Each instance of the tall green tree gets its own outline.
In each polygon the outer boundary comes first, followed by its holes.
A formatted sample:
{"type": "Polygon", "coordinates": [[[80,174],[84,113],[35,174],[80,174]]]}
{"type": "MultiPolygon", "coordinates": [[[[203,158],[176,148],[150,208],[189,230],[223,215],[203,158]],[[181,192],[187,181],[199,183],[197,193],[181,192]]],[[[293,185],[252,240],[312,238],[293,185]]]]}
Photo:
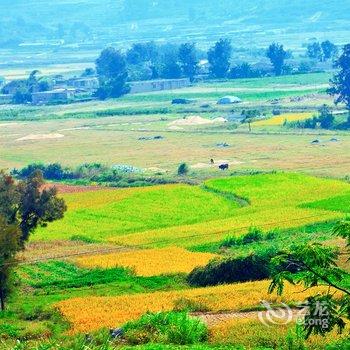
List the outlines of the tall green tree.
{"type": "Polygon", "coordinates": [[[327,105],[324,104],[319,110],[319,115],[318,119],[320,123],[321,128],[325,129],[329,129],[333,127],[333,124],[335,119],[332,112],[327,105]]]}
{"type": "Polygon", "coordinates": [[[9,225],[6,221],[4,217],[0,216],[0,302],[1,310],[4,311],[5,309],[5,302],[9,294],[11,286],[9,282],[11,272],[15,264],[15,256],[20,246],[20,231],[17,225],[9,225]]]}
{"type": "Polygon", "coordinates": [[[5,300],[9,292],[9,279],[12,266],[15,264],[15,256],[18,251],[25,248],[25,244],[38,226],[45,226],[49,223],[62,218],[67,208],[63,199],[57,197],[57,191],[55,188],[43,189],[44,182],[41,171],[34,171],[26,180],[17,182],[11,177],[1,170],[0,175],[0,299],[2,311],[5,307],[5,300]]]}
{"type": "Polygon", "coordinates": [[[285,59],[288,57],[288,52],[284,50],[284,46],[277,43],[272,43],[269,47],[266,52],[266,56],[269,58],[274,68],[274,71],[276,76],[280,76],[282,73],[285,59]]]}
{"type": "MultiPolygon", "coordinates": [[[[325,292],[316,294],[307,299],[306,304],[308,311],[305,317],[304,326],[307,337],[313,334],[325,335],[330,332],[336,327],[341,333],[350,319],[350,290],[343,281],[350,278],[349,273],[338,266],[337,262],[340,254],[338,249],[317,243],[310,243],[293,246],[290,250],[283,251],[273,259],[273,274],[269,292],[273,292],[276,288],[278,294],[282,295],[286,282],[296,285],[302,285],[308,289],[317,286],[326,286],[325,292]]],[[[336,225],[333,231],[335,235],[346,240],[348,249],[345,255],[350,256],[350,220],[344,220],[336,225]]]]}
{"type": "Polygon", "coordinates": [[[180,64],[179,64],[177,55],[173,53],[169,53],[164,56],[164,60],[162,66],[161,73],[161,77],[167,79],[176,79],[181,78],[182,74],[182,72],[180,64]]]}
{"type": "Polygon", "coordinates": [[[26,180],[19,182],[17,186],[19,194],[19,200],[17,206],[17,213],[19,226],[21,230],[21,240],[22,244],[28,241],[29,236],[39,226],[45,227],[50,222],[52,222],[62,218],[67,208],[63,199],[57,197],[57,189],[53,187],[43,190],[44,181],[41,171],[36,171],[29,176],[26,180]]]}
{"type": "Polygon", "coordinates": [[[319,42],[314,42],[307,45],[307,54],[309,58],[321,61],[323,56],[322,48],[319,42]]]}
{"type": "Polygon", "coordinates": [[[344,103],[349,111],[349,123],[350,121],[350,44],[344,45],[343,51],[341,55],[337,61],[335,65],[339,70],[334,76],[332,80],[330,81],[331,85],[330,89],[328,91],[330,95],[336,96],[335,102],[336,104],[340,103],[344,103]]]}
{"type": "Polygon", "coordinates": [[[154,63],[158,58],[159,53],[158,52],[158,48],[157,46],[154,42],[150,41],[152,42],[141,43],[137,43],[133,44],[131,48],[127,51],[126,58],[128,63],[133,65],[137,65],[145,62],[154,63]]]}
{"type": "Polygon", "coordinates": [[[321,45],[323,56],[323,60],[326,61],[332,59],[337,56],[338,52],[338,49],[336,45],[328,40],[322,42],[321,45]]]}
{"type": "Polygon", "coordinates": [[[98,75],[99,81],[100,86],[96,93],[97,97],[101,99],[112,98],[116,98],[121,96],[129,92],[129,88],[127,84],[128,76],[127,65],[125,57],[122,53],[114,48],[110,47],[103,50],[100,55],[96,62],[96,71],[98,75]]]}
{"type": "Polygon", "coordinates": [[[63,199],[57,197],[57,191],[55,187],[47,189],[43,188],[44,182],[41,170],[37,170],[30,174],[26,180],[17,182],[9,175],[2,171],[0,173],[0,215],[9,225],[17,225],[21,232],[20,243],[23,248],[31,233],[39,226],[45,226],[49,223],[62,218],[67,208],[63,199]]]}
{"type": "Polygon", "coordinates": [[[213,47],[209,49],[208,54],[209,68],[211,75],[217,78],[225,78],[229,72],[232,49],[231,41],[227,39],[220,39],[213,47]]]}
{"type": "Polygon", "coordinates": [[[185,43],[181,45],[180,44],[179,53],[179,59],[182,70],[184,75],[189,78],[191,82],[193,82],[198,68],[198,62],[196,50],[196,47],[194,43],[185,43]]]}

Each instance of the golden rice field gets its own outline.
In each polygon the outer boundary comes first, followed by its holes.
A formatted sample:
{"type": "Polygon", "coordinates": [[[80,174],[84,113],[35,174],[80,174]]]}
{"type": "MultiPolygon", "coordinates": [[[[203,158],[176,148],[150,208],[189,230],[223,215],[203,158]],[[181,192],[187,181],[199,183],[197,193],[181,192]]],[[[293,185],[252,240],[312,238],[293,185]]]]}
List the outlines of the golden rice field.
{"type": "Polygon", "coordinates": [[[92,268],[96,267],[103,268],[112,268],[117,266],[121,266],[134,269],[135,273],[140,276],[152,276],[164,274],[181,273],[188,273],[198,266],[204,266],[212,259],[216,257],[216,254],[204,253],[198,253],[190,252],[182,248],[174,247],[167,247],[169,248],[140,250],[108,254],[104,254],[80,257],[75,260],[78,265],[83,267],[92,268]]]}
{"type": "Polygon", "coordinates": [[[282,297],[267,292],[269,281],[259,281],[237,284],[219,286],[178,291],[116,296],[117,297],[85,297],[75,298],[59,302],[56,306],[61,313],[71,324],[71,328],[70,333],[90,332],[105,327],[111,328],[120,326],[127,321],[136,319],[146,312],[168,311],[173,309],[176,301],[182,298],[186,298],[206,306],[209,311],[237,311],[258,306],[261,300],[265,300],[272,303],[285,302],[295,302],[304,300],[312,293],[323,290],[325,288],[318,288],[306,291],[301,287],[287,285],[284,293],[282,297]]]}
{"type": "Polygon", "coordinates": [[[289,122],[300,121],[311,118],[314,114],[312,113],[287,113],[278,116],[274,116],[268,119],[256,121],[257,122],[252,123],[252,125],[257,126],[282,126],[285,121],[289,122]]]}
{"type": "Polygon", "coordinates": [[[159,247],[173,246],[188,247],[203,243],[219,241],[228,234],[240,234],[252,226],[258,226],[264,229],[297,227],[316,222],[343,217],[345,213],[325,206],[308,206],[309,203],[325,200],[350,193],[350,185],[342,181],[326,179],[291,173],[278,173],[266,175],[242,176],[206,181],[206,188],[186,185],[169,185],[138,189],[105,190],[83,193],[63,194],[69,207],[64,219],[53,223],[44,229],[39,229],[33,239],[38,240],[55,240],[68,239],[75,234],[106,242],[132,246],[159,247]],[[242,208],[233,200],[227,197],[227,193],[246,198],[251,204],[242,208]]]}
{"type": "MultiPolygon", "coordinates": [[[[288,324],[282,324],[275,325],[272,324],[268,327],[260,322],[257,318],[235,319],[227,320],[215,325],[210,328],[210,342],[214,344],[233,344],[243,346],[249,348],[259,348],[263,344],[273,346],[281,346],[285,344],[288,334],[295,333],[295,321],[288,324]]],[[[341,335],[339,335],[335,330],[324,337],[314,335],[305,341],[309,349],[319,349],[333,342],[342,338],[346,339],[349,335],[348,331],[341,335]]]]}

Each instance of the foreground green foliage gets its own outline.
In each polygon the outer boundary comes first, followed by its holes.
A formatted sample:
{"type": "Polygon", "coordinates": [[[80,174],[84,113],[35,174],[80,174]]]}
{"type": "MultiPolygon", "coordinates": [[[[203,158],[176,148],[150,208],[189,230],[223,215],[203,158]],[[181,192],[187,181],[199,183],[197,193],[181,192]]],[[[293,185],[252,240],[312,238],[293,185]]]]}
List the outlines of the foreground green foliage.
{"type": "MultiPolygon", "coordinates": [[[[313,333],[319,335],[324,335],[330,332],[336,327],[341,334],[346,326],[346,320],[350,321],[350,304],[349,273],[338,267],[337,262],[339,255],[338,249],[324,246],[318,243],[310,243],[302,245],[295,244],[289,252],[288,250],[277,255],[273,260],[274,269],[272,281],[268,292],[272,293],[275,289],[280,296],[283,292],[286,281],[295,284],[303,284],[307,289],[319,285],[325,285],[329,287],[328,292],[324,294],[318,294],[307,299],[307,304],[308,311],[305,317],[304,324],[307,338],[313,333]],[[336,296],[335,291],[341,294],[336,296]],[[291,267],[293,271],[288,270],[291,267]]],[[[334,229],[334,233],[347,241],[347,247],[350,248],[350,221],[346,220],[337,224],[334,229]]],[[[348,257],[350,251],[347,251],[347,259],[348,257]]]]}
{"type": "Polygon", "coordinates": [[[130,322],[123,326],[123,338],[130,344],[160,343],[169,344],[178,344],[180,345],[200,343],[208,339],[208,331],[206,325],[201,321],[199,319],[190,317],[186,312],[161,312],[159,313],[149,313],[142,316],[139,320],[130,322]]]}

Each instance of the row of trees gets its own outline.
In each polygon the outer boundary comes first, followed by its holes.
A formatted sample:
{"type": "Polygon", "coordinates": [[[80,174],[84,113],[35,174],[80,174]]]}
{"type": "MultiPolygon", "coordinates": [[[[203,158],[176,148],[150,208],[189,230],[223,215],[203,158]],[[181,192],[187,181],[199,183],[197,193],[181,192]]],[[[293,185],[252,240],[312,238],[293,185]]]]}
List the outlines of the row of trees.
{"type": "Polygon", "coordinates": [[[25,248],[25,244],[38,226],[45,226],[50,222],[57,220],[63,217],[66,207],[64,200],[57,197],[57,193],[55,188],[43,189],[44,182],[41,171],[33,172],[26,180],[16,182],[11,176],[3,172],[0,172],[0,302],[1,310],[5,310],[5,301],[10,291],[11,286],[9,282],[11,272],[16,262],[16,253],[25,248]]]}
{"type": "Polygon", "coordinates": [[[309,58],[318,60],[322,62],[328,61],[336,58],[338,54],[338,47],[333,43],[328,40],[321,42],[314,42],[307,45],[307,55],[309,58]]]}
{"type": "Polygon", "coordinates": [[[174,78],[187,77],[192,81],[197,73],[198,65],[198,52],[194,43],[186,43],[179,46],[163,47],[158,48],[153,42],[147,43],[134,44],[130,50],[125,54],[118,50],[111,47],[102,51],[96,62],[96,71],[99,77],[100,87],[97,92],[97,96],[102,99],[110,97],[119,97],[129,92],[128,80],[148,80],[160,78],[170,79],[174,78]]]}
{"type": "MultiPolygon", "coordinates": [[[[102,99],[110,97],[118,97],[128,93],[129,90],[127,82],[131,80],[147,80],[160,78],[171,79],[186,77],[193,81],[199,70],[200,57],[208,58],[209,70],[210,76],[214,78],[239,78],[259,76],[262,73],[255,70],[246,62],[231,68],[231,61],[233,48],[229,39],[220,39],[206,54],[198,50],[195,43],[184,43],[178,46],[170,44],[159,46],[152,42],[134,44],[125,54],[119,50],[111,47],[104,49],[96,61],[96,71],[98,75],[100,83],[100,87],[97,92],[97,96],[102,99]]],[[[272,64],[276,75],[282,75],[285,59],[290,58],[290,53],[284,50],[283,46],[275,43],[270,45],[266,53],[272,64]]]]}
{"type": "MultiPolygon", "coordinates": [[[[156,69],[154,64],[159,60],[159,54],[154,43],[147,43],[145,44],[136,44],[128,51],[126,55],[114,48],[108,48],[103,50],[96,62],[96,69],[100,83],[100,87],[97,92],[97,96],[102,99],[113,97],[119,97],[129,92],[128,82],[129,80],[129,66],[131,62],[135,65],[147,62],[154,72],[156,69]]],[[[192,82],[198,71],[198,51],[194,43],[186,43],[179,46],[175,55],[171,56],[163,52],[163,71],[167,73],[161,77],[172,78],[177,78],[183,76],[188,77],[192,82]]],[[[249,64],[244,64],[235,67],[230,70],[232,47],[231,42],[226,39],[220,39],[214,46],[210,48],[207,55],[208,57],[210,75],[215,78],[238,77],[243,74],[255,76],[249,64]]],[[[341,55],[336,62],[335,65],[339,70],[331,81],[331,87],[328,92],[332,95],[336,96],[336,103],[345,103],[350,111],[350,44],[345,46],[341,55]]],[[[272,43],[266,51],[266,55],[270,60],[276,76],[283,74],[285,67],[285,60],[291,57],[291,53],[284,49],[283,45],[276,43],[272,43]]],[[[323,42],[323,57],[329,57],[334,50],[331,42],[323,42]]],[[[152,77],[154,78],[158,77],[157,73],[153,72],[152,77]]]]}

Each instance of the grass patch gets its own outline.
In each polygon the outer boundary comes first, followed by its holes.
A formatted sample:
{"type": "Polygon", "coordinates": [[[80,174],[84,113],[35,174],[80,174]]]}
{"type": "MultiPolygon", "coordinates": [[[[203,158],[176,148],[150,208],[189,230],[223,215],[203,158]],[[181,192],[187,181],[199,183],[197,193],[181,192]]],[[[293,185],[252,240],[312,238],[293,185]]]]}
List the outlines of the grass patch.
{"type": "Polygon", "coordinates": [[[112,283],[115,285],[124,285],[129,284],[131,288],[137,288],[142,287],[146,289],[153,289],[156,284],[158,288],[169,286],[175,282],[177,278],[169,276],[147,277],[138,277],[129,269],[118,267],[107,269],[96,268],[92,269],[81,268],[72,263],[63,261],[51,261],[47,262],[24,266],[20,266],[15,272],[23,284],[39,290],[43,293],[56,293],[63,290],[76,289],[87,287],[102,285],[107,285],[112,283]]]}
{"type": "Polygon", "coordinates": [[[276,229],[273,231],[273,238],[252,242],[245,244],[236,244],[237,242],[242,243],[244,235],[236,237],[226,237],[223,241],[219,242],[197,245],[195,245],[189,248],[191,251],[208,252],[215,254],[221,254],[233,256],[243,256],[248,254],[251,252],[258,252],[262,250],[266,250],[271,248],[282,249],[286,248],[295,242],[304,243],[314,241],[323,242],[335,238],[332,234],[332,230],[336,222],[337,221],[328,221],[324,222],[316,223],[295,228],[283,229],[276,229]]]}
{"type": "Polygon", "coordinates": [[[148,313],[140,317],[140,319],[126,323],[122,328],[123,330],[123,339],[127,341],[127,343],[134,345],[150,343],[171,344],[184,345],[200,343],[206,341],[208,337],[208,330],[206,325],[201,321],[199,319],[190,317],[186,312],[160,312],[158,313],[148,313]]]}
{"type": "Polygon", "coordinates": [[[350,213],[350,193],[347,194],[333,197],[322,200],[304,204],[303,207],[308,208],[322,209],[326,210],[342,212],[346,213],[350,213]]]}

